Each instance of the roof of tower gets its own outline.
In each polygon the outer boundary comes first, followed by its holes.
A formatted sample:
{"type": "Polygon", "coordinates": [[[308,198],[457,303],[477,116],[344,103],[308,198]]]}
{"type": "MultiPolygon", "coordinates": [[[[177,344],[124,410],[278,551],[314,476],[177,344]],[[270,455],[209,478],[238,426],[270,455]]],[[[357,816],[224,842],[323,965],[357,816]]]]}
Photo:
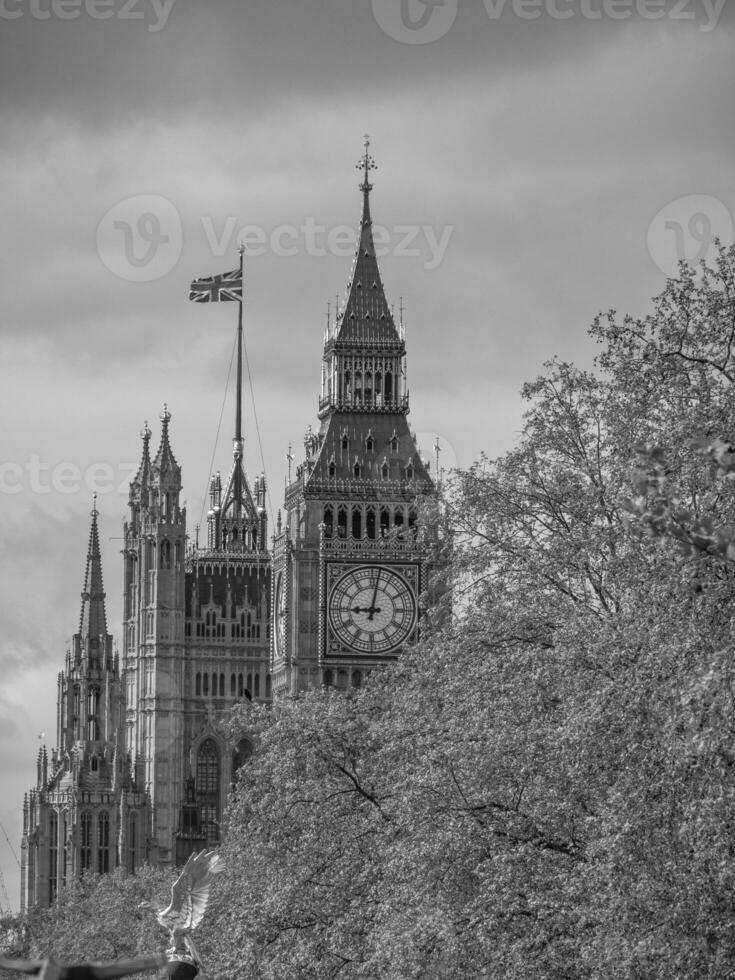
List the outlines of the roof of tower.
{"type": "Polygon", "coordinates": [[[82,637],[88,636],[95,637],[107,634],[105,603],[105,594],[103,586],[100,549],[97,519],[98,514],[95,494],[87,554],[85,575],[81,607],[79,632],[82,637]]]}
{"type": "Polygon", "coordinates": [[[365,153],[356,167],[363,170],[363,180],[359,187],[363,194],[363,206],[359,237],[348,288],[347,300],[343,311],[339,316],[335,342],[337,346],[358,346],[378,344],[389,344],[402,347],[403,343],[396,328],[385,294],[379,271],[373,238],[369,196],[373,186],[369,180],[369,172],[377,167],[368,151],[370,141],[365,137],[365,153]]]}
{"type": "Polygon", "coordinates": [[[306,481],[307,485],[328,482],[336,486],[357,479],[374,482],[377,487],[384,486],[386,481],[412,484],[417,492],[426,493],[434,486],[404,414],[400,413],[332,413],[321,435],[312,467],[306,481]]]}
{"type": "Polygon", "coordinates": [[[151,465],[152,472],[157,475],[170,474],[174,477],[177,482],[180,481],[180,468],[174,456],[170,445],[168,427],[172,416],[168,410],[166,404],[164,404],[163,411],[159,417],[162,424],[162,431],[160,444],[154,460],[151,465]]]}

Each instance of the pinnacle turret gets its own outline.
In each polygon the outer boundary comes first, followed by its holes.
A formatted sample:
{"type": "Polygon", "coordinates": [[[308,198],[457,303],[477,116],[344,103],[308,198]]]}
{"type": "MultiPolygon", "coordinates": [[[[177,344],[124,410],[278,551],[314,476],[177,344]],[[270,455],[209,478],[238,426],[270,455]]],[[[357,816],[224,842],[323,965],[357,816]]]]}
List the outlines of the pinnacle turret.
{"type": "Polygon", "coordinates": [[[97,520],[98,514],[95,495],[87,554],[85,575],[82,596],[79,633],[82,638],[96,638],[107,635],[105,603],[105,594],[103,586],[99,537],[97,520]]]}
{"type": "Polygon", "coordinates": [[[147,490],[150,477],[151,466],[150,453],[150,446],[151,430],[146,419],[140,434],[143,444],[143,448],[141,462],[135,478],[130,485],[130,492],[131,500],[137,494],[139,498],[141,493],[147,490]]]}
{"type": "Polygon", "coordinates": [[[163,411],[159,417],[162,425],[161,439],[157,453],[151,465],[151,471],[154,479],[169,483],[179,489],[181,484],[181,470],[174,456],[170,445],[168,428],[172,416],[164,403],[163,411]]]}

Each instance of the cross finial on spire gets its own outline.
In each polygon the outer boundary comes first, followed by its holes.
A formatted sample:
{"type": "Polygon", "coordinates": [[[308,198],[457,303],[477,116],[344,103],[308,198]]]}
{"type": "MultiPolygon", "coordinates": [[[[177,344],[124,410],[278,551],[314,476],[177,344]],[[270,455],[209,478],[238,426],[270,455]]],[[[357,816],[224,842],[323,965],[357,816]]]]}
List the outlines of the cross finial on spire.
{"type": "Polygon", "coordinates": [[[356,169],[363,170],[363,182],[359,187],[364,192],[369,192],[373,186],[369,181],[369,171],[377,168],[375,161],[369,153],[370,140],[368,134],[365,134],[364,141],[364,154],[356,165],[356,169]]]}

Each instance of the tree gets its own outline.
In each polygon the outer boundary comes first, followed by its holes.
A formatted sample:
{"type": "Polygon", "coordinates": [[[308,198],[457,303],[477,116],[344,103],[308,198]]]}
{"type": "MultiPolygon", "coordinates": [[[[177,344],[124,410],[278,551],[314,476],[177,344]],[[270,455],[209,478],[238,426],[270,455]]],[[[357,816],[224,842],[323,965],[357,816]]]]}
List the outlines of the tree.
{"type": "Polygon", "coordinates": [[[454,542],[451,570],[456,612],[395,667],[374,675],[365,689],[349,696],[317,691],[267,712],[250,707],[232,725],[257,735],[258,747],[238,785],[228,829],[229,886],[220,893],[228,931],[246,958],[220,960],[222,972],[241,977],[653,977],[726,975],[735,954],[729,911],[733,899],[731,808],[733,791],[731,573],[715,549],[692,551],[652,542],[631,517],[629,504],[641,442],[660,447],[666,458],[666,479],[692,520],[723,527],[733,515],[730,485],[720,486],[698,440],[733,431],[730,348],[733,254],[722,251],[716,270],[670,283],[645,322],[599,318],[592,331],[604,345],[596,375],[555,360],[524,392],[529,406],[519,446],[500,460],[483,460],[457,478],[448,507],[454,542]]]}

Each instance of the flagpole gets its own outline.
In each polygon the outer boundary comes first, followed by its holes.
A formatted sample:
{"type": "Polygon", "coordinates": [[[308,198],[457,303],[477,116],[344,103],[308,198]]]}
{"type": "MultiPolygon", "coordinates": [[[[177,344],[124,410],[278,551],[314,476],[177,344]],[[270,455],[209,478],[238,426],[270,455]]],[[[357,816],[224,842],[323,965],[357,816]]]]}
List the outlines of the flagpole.
{"type": "Polygon", "coordinates": [[[239,248],[240,264],[241,296],[238,306],[238,337],[237,370],[236,419],[236,431],[235,438],[237,453],[237,462],[235,478],[235,506],[237,515],[240,516],[240,512],[242,497],[242,489],[240,482],[242,451],[242,363],[243,329],[242,318],[244,279],[243,271],[244,257],[244,244],[240,241],[239,248]]]}

